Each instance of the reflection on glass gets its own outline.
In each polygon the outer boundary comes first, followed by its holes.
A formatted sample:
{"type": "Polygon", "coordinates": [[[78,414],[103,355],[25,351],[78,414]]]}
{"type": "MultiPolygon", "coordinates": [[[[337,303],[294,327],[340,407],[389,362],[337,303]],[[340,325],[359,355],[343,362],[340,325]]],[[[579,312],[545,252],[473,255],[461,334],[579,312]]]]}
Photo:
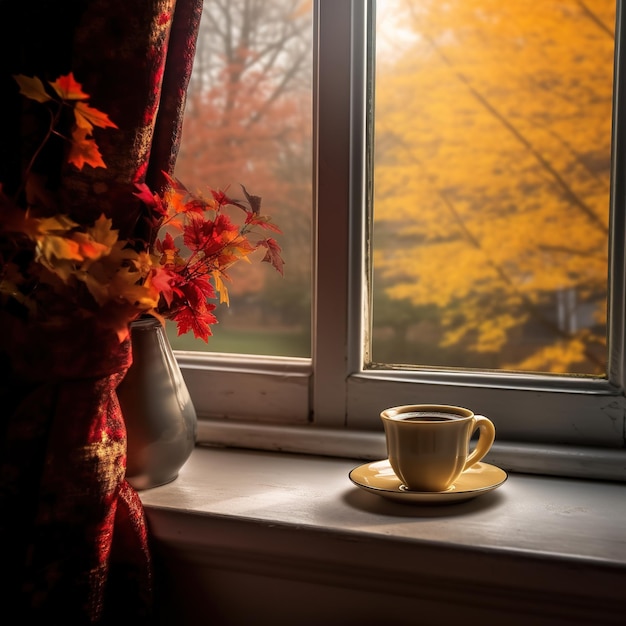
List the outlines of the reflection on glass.
{"type": "Polygon", "coordinates": [[[231,0],[221,3],[205,2],[193,71],[187,95],[182,139],[175,174],[188,188],[201,190],[207,186],[226,189],[231,197],[243,198],[242,185],[251,193],[262,197],[262,212],[271,216],[284,233],[276,238],[284,251],[285,275],[283,279],[266,263],[240,263],[231,270],[232,282],[228,286],[230,305],[218,305],[215,312],[219,320],[207,345],[191,335],[178,338],[173,326],[167,330],[174,349],[308,357],[310,353],[310,291],[312,144],[311,98],[312,86],[312,11],[310,2],[298,0],[231,0]]]}
{"type": "Polygon", "coordinates": [[[387,0],[378,3],[376,21],[374,196],[374,286],[372,362],[377,363],[598,375],[606,372],[606,316],[611,117],[615,0],[582,3],[572,0],[549,2],[482,0],[423,1],[387,0]]]}

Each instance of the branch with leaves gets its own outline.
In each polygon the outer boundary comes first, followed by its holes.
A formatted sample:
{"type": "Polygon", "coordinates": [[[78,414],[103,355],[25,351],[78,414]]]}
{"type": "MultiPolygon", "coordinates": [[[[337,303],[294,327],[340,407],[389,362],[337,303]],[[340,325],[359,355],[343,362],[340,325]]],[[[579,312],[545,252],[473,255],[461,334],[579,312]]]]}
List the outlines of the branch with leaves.
{"type": "Polygon", "coordinates": [[[68,320],[93,318],[104,326],[114,329],[120,340],[128,336],[128,323],[144,314],[175,321],[179,335],[192,331],[195,337],[207,341],[217,320],[213,314],[217,301],[228,304],[229,267],[240,261],[250,262],[250,254],[258,249],[265,249],[263,260],[283,274],[283,264],[280,247],[274,238],[261,236],[265,233],[282,233],[269,217],[261,214],[261,197],[250,195],[242,185],[245,200],[232,199],[223,191],[208,187],[208,196],[189,191],[181,182],[165,174],[167,188],[161,195],[154,193],[144,184],[138,185],[135,194],[146,206],[157,234],[152,245],[142,241],[119,239],[111,217],[103,214],[92,224],[79,224],[61,210],[50,214],[50,207],[37,205],[28,190],[37,156],[54,133],[65,140],[65,160],[81,171],[85,166],[107,168],[92,133],[94,127],[118,128],[105,114],[88,104],[89,97],[71,73],[46,84],[35,77],[15,76],[22,95],[47,107],[50,114],[49,130],[27,164],[19,189],[9,197],[0,185],[0,303],[27,321],[53,327],[67,324],[68,320]],[[63,111],[69,109],[74,115],[68,134],[60,133],[59,124],[63,111]],[[231,208],[245,216],[239,223],[230,217],[231,208]]]}

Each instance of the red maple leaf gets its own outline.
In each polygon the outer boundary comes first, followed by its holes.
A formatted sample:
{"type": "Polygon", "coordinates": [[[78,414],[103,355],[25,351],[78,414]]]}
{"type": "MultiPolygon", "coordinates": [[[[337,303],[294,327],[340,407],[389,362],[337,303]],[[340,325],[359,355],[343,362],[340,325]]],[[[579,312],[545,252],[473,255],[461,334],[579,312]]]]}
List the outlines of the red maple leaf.
{"type": "Polygon", "coordinates": [[[150,188],[144,183],[135,183],[136,191],[132,193],[138,198],[150,209],[156,209],[160,214],[165,214],[165,210],[164,210],[159,196],[154,194],[150,188]]]}
{"type": "Polygon", "coordinates": [[[178,310],[171,318],[176,322],[179,336],[191,331],[193,332],[195,338],[203,339],[208,344],[208,337],[212,335],[210,326],[218,321],[211,312],[216,306],[212,304],[209,304],[201,310],[188,306],[184,306],[178,310]]]}
{"type": "Polygon", "coordinates": [[[182,194],[186,194],[190,195],[190,193],[186,187],[181,181],[174,177],[169,175],[166,171],[162,171],[162,173],[167,182],[172,189],[182,194]]]}
{"type": "Polygon", "coordinates": [[[89,98],[89,95],[83,92],[82,85],[75,80],[72,72],[66,75],[58,77],[56,81],[48,82],[53,88],[60,98],[64,100],[85,100],[89,98]]]}
{"type": "Polygon", "coordinates": [[[235,205],[240,206],[238,203],[226,195],[225,191],[221,190],[217,190],[211,189],[212,196],[220,206],[235,205]]]}
{"type": "Polygon", "coordinates": [[[156,250],[162,253],[167,253],[169,252],[178,253],[179,251],[175,244],[174,239],[171,234],[167,232],[162,240],[157,239],[155,243],[156,250]]]}
{"type": "Polygon", "coordinates": [[[207,242],[210,237],[210,233],[207,232],[205,222],[202,216],[198,214],[189,214],[187,217],[187,222],[184,226],[183,231],[184,235],[183,239],[184,243],[190,250],[195,251],[201,250],[207,242]]]}
{"type": "Polygon", "coordinates": [[[179,275],[165,268],[156,268],[151,275],[150,280],[153,287],[159,291],[169,307],[177,296],[183,295],[183,293],[177,285],[179,281],[179,275]]]}
{"type": "Polygon", "coordinates": [[[227,216],[220,214],[213,221],[209,220],[205,220],[202,216],[190,213],[187,217],[188,221],[184,228],[184,244],[190,249],[194,251],[202,251],[208,258],[218,254],[226,245],[233,238],[231,234],[237,232],[237,226],[233,224],[227,216]]]}
{"type": "Polygon", "coordinates": [[[186,284],[181,285],[181,289],[190,306],[200,308],[208,306],[207,301],[208,299],[212,299],[216,296],[214,288],[209,279],[205,276],[199,276],[188,280],[186,284]]]}

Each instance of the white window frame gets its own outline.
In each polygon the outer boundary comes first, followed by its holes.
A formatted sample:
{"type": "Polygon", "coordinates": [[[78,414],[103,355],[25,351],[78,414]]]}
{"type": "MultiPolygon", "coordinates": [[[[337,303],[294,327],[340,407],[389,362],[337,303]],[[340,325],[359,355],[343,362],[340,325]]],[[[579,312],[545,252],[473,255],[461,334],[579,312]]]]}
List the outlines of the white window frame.
{"type": "Polygon", "coordinates": [[[460,372],[440,370],[365,370],[362,366],[365,356],[361,337],[368,328],[369,271],[366,261],[368,239],[366,164],[369,157],[366,126],[367,98],[366,28],[371,4],[369,0],[317,0],[314,5],[315,16],[314,85],[314,276],[312,359],[257,357],[176,351],[200,419],[199,443],[274,449],[379,459],[385,451],[379,412],[387,406],[420,402],[458,404],[488,415],[497,425],[497,443],[490,457],[512,470],[626,480],[625,307],[626,164],[624,70],[626,63],[622,37],[624,22],[621,0],[617,7],[612,169],[609,313],[609,371],[607,380],[578,377],[520,375],[498,372],[460,372]]]}

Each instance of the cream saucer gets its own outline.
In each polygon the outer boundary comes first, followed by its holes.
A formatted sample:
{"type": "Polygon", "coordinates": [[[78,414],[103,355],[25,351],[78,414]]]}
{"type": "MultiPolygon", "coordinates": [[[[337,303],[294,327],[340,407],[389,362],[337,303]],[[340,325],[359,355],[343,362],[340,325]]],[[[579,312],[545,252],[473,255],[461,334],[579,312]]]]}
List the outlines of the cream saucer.
{"type": "Polygon", "coordinates": [[[467,500],[491,491],[504,483],[508,477],[505,471],[493,465],[480,462],[464,472],[454,484],[446,491],[434,492],[420,492],[407,490],[391,468],[388,459],[367,463],[352,470],[349,474],[350,480],[357,486],[371,493],[396,501],[408,503],[431,504],[442,504],[467,500]]]}

